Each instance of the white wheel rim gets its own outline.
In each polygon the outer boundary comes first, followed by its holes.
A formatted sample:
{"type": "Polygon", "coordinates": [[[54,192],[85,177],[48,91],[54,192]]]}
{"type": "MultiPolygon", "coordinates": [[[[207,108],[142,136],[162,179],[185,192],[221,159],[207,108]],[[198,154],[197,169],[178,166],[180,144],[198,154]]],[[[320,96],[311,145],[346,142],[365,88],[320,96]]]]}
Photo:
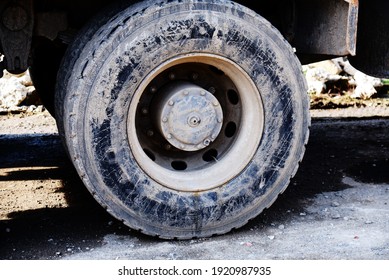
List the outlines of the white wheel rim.
{"type": "MultiPolygon", "coordinates": [[[[264,111],[260,93],[248,74],[234,62],[218,55],[199,53],[194,53],[175,57],[158,66],[149,74],[143,80],[134,94],[129,109],[127,123],[128,140],[135,159],[144,172],[154,180],[164,186],[175,191],[192,192],[206,191],[222,186],[240,174],[249,163],[258,149],[263,131],[264,123],[264,111]],[[142,122],[140,114],[151,115],[147,118],[155,118],[150,107],[142,107],[145,92],[155,91],[153,83],[171,69],[187,70],[183,66],[197,66],[195,65],[208,66],[216,68],[224,73],[221,77],[219,83],[226,81],[233,84],[238,98],[238,104],[226,104],[226,111],[230,112],[239,111],[239,119],[229,122],[229,118],[238,118],[230,113],[224,116],[223,130],[218,134],[218,140],[212,143],[216,147],[205,145],[196,152],[184,151],[179,151],[182,160],[174,160],[164,155],[165,151],[157,145],[151,146],[147,137],[152,138],[158,129],[153,129],[140,133],[144,129],[140,123],[142,122]],[[199,154],[204,153],[205,156],[210,150],[218,155],[213,162],[198,163],[199,154]],[[228,127],[232,122],[236,129],[233,136],[228,135],[228,127]],[[173,167],[175,163],[182,165],[177,168],[173,167]]],[[[218,93],[214,96],[222,96],[225,92],[218,93]]],[[[230,102],[235,103],[235,99],[230,102]]],[[[172,74],[170,78],[174,78],[172,74]]]]}

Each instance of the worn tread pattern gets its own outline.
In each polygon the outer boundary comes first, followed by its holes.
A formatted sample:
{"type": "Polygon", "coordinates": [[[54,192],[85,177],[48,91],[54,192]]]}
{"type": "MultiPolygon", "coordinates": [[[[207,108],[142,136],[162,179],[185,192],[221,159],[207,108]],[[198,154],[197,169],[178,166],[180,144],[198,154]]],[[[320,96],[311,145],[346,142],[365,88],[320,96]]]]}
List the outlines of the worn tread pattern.
{"type": "Polygon", "coordinates": [[[308,139],[310,122],[308,97],[301,66],[292,49],[279,32],[267,21],[252,11],[231,1],[199,0],[163,0],[159,1],[145,1],[123,9],[112,10],[103,17],[94,21],[84,29],[69,49],[58,76],[56,107],[60,133],[63,137],[70,157],[83,181],[96,200],[112,215],[128,226],[146,234],[166,239],[184,239],[209,236],[227,233],[232,229],[241,227],[271,205],[285,189],[296,172],[305,150],[308,139]],[[230,58],[246,70],[260,90],[265,110],[265,128],[263,137],[257,152],[252,161],[240,175],[220,188],[200,193],[184,193],[168,189],[154,181],[142,171],[133,157],[126,139],[126,115],[131,102],[131,92],[135,91],[143,76],[152,70],[154,66],[179,53],[188,53],[192,51],[214,53],[230,58]]]}

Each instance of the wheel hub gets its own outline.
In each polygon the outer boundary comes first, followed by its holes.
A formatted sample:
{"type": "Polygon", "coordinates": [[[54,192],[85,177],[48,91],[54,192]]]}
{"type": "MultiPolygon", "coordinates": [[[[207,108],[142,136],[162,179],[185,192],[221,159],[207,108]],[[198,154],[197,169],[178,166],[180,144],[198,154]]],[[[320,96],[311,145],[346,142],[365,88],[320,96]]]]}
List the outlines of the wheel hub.
{"type": "Polygon", "coordinates": [[[198,151],[207,147],[216,139],[222,129],[223,119],[223,113],[221,105],[213,94],[194,84],[183,82],[177,82],[162,90],[158,95],[158,97],[154,104],[157,125],[162,135],[170,144],[179,149],[185,151],[198,151]]]}

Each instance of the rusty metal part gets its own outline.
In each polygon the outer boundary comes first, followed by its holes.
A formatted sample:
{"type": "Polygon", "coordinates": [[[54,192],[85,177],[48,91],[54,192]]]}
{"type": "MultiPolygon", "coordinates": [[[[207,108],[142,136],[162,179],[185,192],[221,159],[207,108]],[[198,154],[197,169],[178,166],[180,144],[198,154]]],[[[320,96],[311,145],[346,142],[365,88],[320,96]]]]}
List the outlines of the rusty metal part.
{"type": "Polygon", "coordinates": [[[0,40],[5,58],[6,69],[12,73],[20,73],[26,71],[29,65],[28,60],[30,52],[34,21],[32,0],[15,0],[11,1],[4,1],[0,2],[0,40]]]}
{"type": "Polygon", "coordinates": [[[296,0],[295,4],[296,14],[296,23],[294,24],[296,32],[294,38],[293,45],[299,54],[316,54],[332,56],[356,55],[356,48],[358,17],[359,4],[358,0],[296,0]]]}

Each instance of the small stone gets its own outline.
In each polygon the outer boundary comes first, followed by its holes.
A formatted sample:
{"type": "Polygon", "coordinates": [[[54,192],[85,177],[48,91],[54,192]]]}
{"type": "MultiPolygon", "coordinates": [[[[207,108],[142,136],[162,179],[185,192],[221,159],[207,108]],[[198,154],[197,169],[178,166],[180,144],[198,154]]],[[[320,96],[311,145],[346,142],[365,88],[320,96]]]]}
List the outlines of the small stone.
{"type": "Polygon", "coordinates": [[[71,248],[67,248],[67,252],[72,252],[72,249],[71,248]]]}
{"type": "Polygon", "coordinates": [[[41,113],[45,110],[44,109],[42,105],[39,105],[39,107],[38,105],[34,111],[36,113],[41,113]]]}
{"type": "Polygon", "coordinates": [[[372,223],[374,222],[369,220],[364,223],[369,225],[370,224],[374,224],[372,223]]]}
{"type": "Polygon", "coordinates": [[[10,228],[6,228],[5,230],[8,234],[9,232],[10,234],[11,230],[10,228]]]}
{"type": "Polygon", "coordinates": [[[332,202],[331,206],[334,207],[338,207],[341,205],[337,202],[332,202]]]}
{"type": "Polygon", "coordinates": [[[304,216],[308,215],[304,212],[300,213],[300,216],[304,216]]]}
{"type": "Polygon", "coordinates": [[[34,105],[32,105],[28,107],[26,112],[29,113],[31,113],[35,111],[37,107],[34,105]]]}
{"type": "Polygon", "coordinates": [[[334,213],[331,217],[333,219],[340,219],[341,217],[342,216],[338,213],[334,213]]]}
{"type": "Polygon", "coordinates": [[[59,256],[63,253],[60,252],[56,252],[56,255],[59,256]]]}
{"type": "Polygon", "coordinates": [[[274,240],[275,238],[275,236],[271,235],[272,236],[268,236],[268,237],[270,240],[274,240]]]}
{"type": "Polygon", "coordinates": [[[284,225],[280,225],[278,228],[278,229],[283,230],[285,229],[285,226],[284,225]]]}

